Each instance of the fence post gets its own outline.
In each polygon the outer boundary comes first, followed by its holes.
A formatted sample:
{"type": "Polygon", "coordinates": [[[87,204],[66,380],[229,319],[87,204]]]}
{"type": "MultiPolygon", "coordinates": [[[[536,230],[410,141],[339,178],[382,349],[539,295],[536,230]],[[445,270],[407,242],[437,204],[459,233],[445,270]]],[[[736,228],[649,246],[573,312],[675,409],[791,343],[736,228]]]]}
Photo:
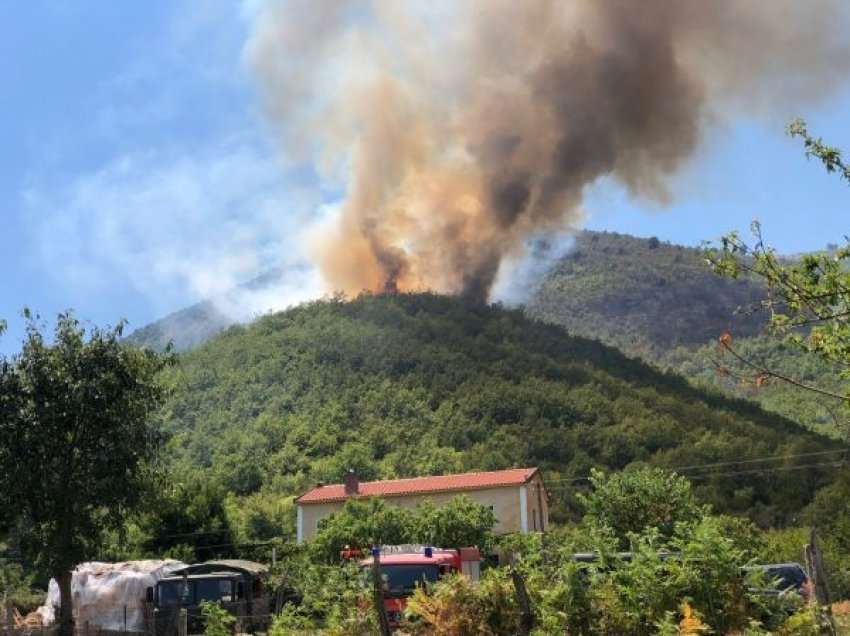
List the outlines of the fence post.
{"type": "Polygon", "coordinates": [[[188,628],[187,629],[188,616],[186,608],[181,608],[179,612],[177,630],[177,636],[187,636],[188,628]]]}
{"type": "Polygon", "coordinates": [[[380,548],[374,547],[372,550],[373,561],[372,565],[373,585],[373,600],[378,619],[381,636],[391,636],[391,632],[384,602],[383,583],[380,565],[380,548]]]}
{"type": "Polygon", "coordinates": [[[810,560],[811,566],[811,573],[814,580],[816,597],[818,602],[823,605],[828,606],[831,600],[831,596],[829,586],[823,565],[822,556],[818,545],[816,528],[812,527],[810,535],[810,541],[807,547],[807,560],[810,560]]]}

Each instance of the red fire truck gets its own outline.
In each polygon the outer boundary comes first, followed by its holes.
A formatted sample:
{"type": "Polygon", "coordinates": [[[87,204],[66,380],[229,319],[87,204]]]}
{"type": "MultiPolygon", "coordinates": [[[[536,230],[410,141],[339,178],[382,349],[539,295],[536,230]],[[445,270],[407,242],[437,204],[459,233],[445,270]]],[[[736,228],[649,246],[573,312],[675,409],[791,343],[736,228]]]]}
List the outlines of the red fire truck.
{"type": "MultiPolygon", "coordinates": [[[[385,608],[391,626],[396,627],[400,625],[408,599],[418,586],[435,582],[444,576],[456,573],[462,574],[477,582],[480,577],[480,568],[481,556],[478,548],[443,549],[426,546],[385,546],[380,548],[379,557],[385,608]]],[[[371,557],[360,561],[361,568],[365,571],[371,571],[375,559],[371,557]]]]}

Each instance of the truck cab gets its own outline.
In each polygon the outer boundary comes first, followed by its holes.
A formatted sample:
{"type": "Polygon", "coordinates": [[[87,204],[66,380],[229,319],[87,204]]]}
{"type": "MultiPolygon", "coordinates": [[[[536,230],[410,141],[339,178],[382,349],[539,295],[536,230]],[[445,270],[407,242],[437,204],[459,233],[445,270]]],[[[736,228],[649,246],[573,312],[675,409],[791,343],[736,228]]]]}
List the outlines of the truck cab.
{"type": "Polygon", "coordinates": [[[261,564],[248,561],[234,560],[221,560],[192,565],[176,571],[157,582],[156,586],[147,590],[147,603],[150,609],[149,614],[155,636],[172,636],[176,634],[181,609],[187,612],[187,634],[201,634],[204,630],[201,606],[204,602],[217,603],[237,618],[237,631],[249,632],[264,631],[268,628],[270,608],[270,597],[265,587],[267,568],[261,564]]]}
{"type": "MultiPolygon", "coordinates": [[[[477,582],[480,577],[480,552],[477,548],[441,549],[424,546],[386,546],[381,549],[379,560],[385,609],[392,627],[400,626],[408,599],[418,587],[439,581],[442,577],[454,574],[463,574],[477,582]]],[[[371,557],[360,561],[360,566],[365,575],[370,572],[375,560],[371,557]]]]}

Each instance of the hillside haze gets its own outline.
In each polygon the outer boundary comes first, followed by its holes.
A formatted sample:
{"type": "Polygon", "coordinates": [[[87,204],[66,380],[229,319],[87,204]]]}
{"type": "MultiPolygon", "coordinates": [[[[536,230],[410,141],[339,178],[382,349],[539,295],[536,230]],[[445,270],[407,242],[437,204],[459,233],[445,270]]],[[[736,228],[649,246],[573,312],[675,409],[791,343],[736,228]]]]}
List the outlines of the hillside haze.
{"type": "Polygon", "coordinates": [[[172,449],[176,465],[243,498],[257,492],[295,495],[319,481],[336,482],[351,468],[367,479],[539,465],[545,471],[557,519],[575,514],[575,494],[593,466],[615,470],[639,463],[678,468],[723,462],[723,468],[685,468],[701,497],[721,510],[750,514],[762,523],[783,522],[809,501],[815,491],[833,478],[830,467],[792,470],[808,454],[837,448],[833,443],[756,406],[691,387],[684,378],[661,371],[601,343],[567,334],[562,328],[530,319],[521,312],[429,294],[363,296],[351,301],[317,302],[261,318],[247,326],[232,327],[203,346],[185,354],[174,378],[179,389],[163,415],[163,426],[174,435],[172,449]],[[748,465],[748,460],[779,456],[786,458],[748,465]],[[764,469],[736,474],[739,466],[764,469]]]}
{"type": "MultiPolygon", "coordinates": [[[[566,327],[572,333],[602,340],[634,355],[655,359],[679,345],[697,347],[717,338],[724,331],[732,331],[737,337],[757,334],[764,325],[764,316],[735,311],[751,309],[763,296],[763,290],[755,283],[745,280],[733,281],[716,276],[708,268],[701,250],[621,234],[584,231],[577,235],[574,248],[545,275],[538,290],[527,303],[529,316],[566,327]]],[[[135,331],[128,339],[134,345],[162,349],[171,338],[178,350],[189,349],[216,335],[226,326],[235,322],[208,300],[179,311],[135,331]]],[[[244,287],[256,289],[277,284],[285,273],[274,271],[247,283],[244,287]]]]}

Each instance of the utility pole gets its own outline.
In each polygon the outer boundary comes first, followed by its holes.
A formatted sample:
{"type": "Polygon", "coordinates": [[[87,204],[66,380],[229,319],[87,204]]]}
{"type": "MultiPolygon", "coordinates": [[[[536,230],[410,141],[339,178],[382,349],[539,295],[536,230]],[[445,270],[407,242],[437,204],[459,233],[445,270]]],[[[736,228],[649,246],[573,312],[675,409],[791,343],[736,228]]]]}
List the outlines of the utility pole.
{"type": "Polygon", "coordinates": [[[381,636],[391,636],[391,632],[389,622],[384,604],[383,580],[381,575],[380,558],[380,547],[372,547],[372,553],[373,561],[372,565],[373,585],[373,601],[378,619],[381,636]]]}

